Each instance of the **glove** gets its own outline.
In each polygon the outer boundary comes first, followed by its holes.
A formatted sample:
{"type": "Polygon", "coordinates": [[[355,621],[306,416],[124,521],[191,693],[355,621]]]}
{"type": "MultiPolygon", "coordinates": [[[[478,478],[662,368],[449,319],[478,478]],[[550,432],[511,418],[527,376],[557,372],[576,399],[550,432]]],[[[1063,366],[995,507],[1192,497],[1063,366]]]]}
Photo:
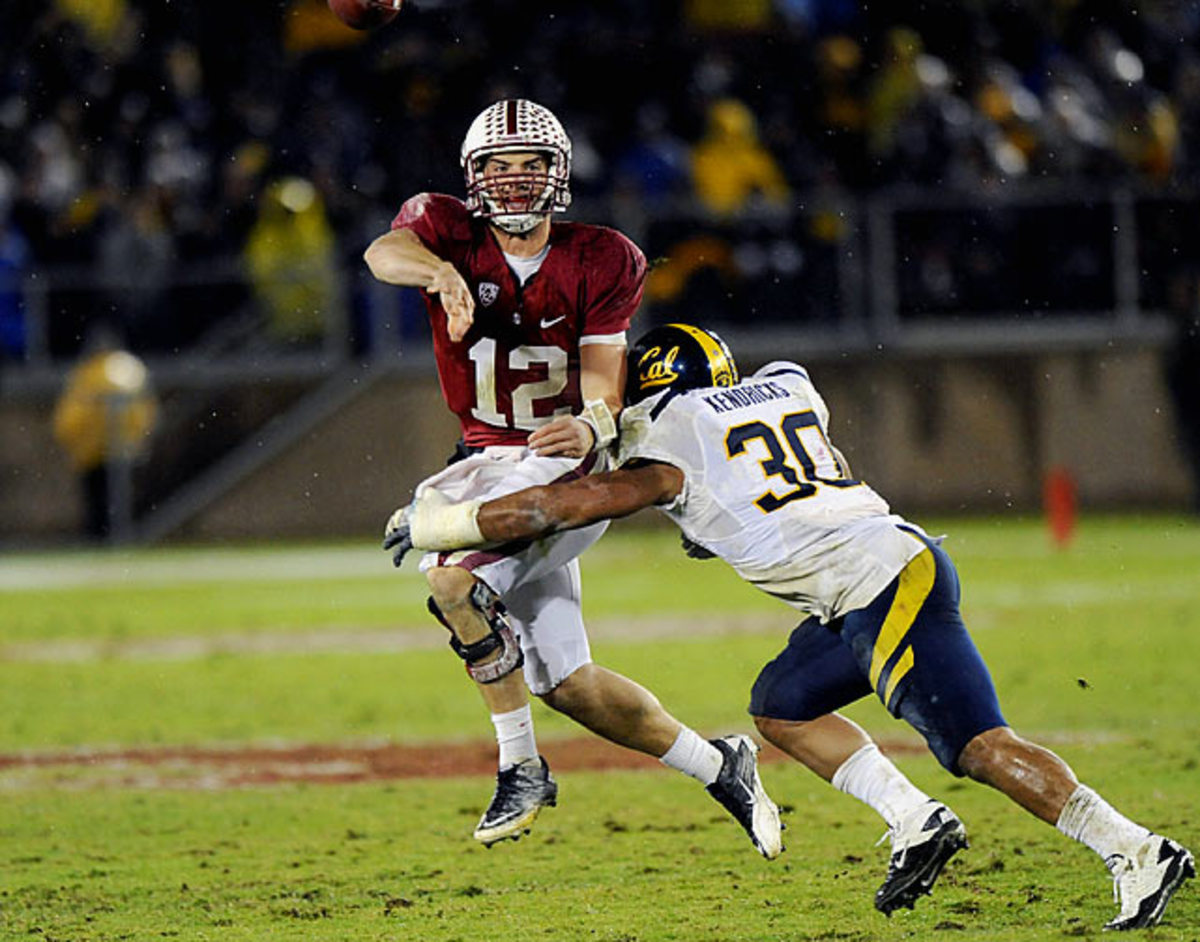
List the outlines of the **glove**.
{"type": "Polygon", "coordinates": [[[715,558],[716,554],[702,545],[691,540],[685,535],[681,533],[681,544],[685,553],[689,558],[702,560],[715,558]]]}
{"type": "Polygon", "coordinates": [[[384,550],[392,551],[393,564],[397,568],[401,566],[404,557],[413,547],[410,519],[413,505],[409,504],[395,511],[388,520],[385,529],[385,535],[382,546],[384,550]]]}

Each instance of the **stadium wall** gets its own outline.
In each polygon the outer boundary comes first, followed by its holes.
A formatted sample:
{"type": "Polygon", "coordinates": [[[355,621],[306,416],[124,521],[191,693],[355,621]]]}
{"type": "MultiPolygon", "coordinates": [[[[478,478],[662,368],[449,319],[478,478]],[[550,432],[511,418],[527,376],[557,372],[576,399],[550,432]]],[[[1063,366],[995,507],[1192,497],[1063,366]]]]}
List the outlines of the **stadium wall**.
{"type": "MultiPolygon", "coordinates": [[[[1159,350],[1151,346],[1131,345],[1102,352],[1047,351],[1038,353],[969,355],[849,355],[807,359],[807,365],[831,407],[833,436],[858,473],[904,512],[966,513],[1039,509],[1045,472],[1062,467],[1074,476],[1082,509],[1171,509],[1188,505],[1189,481],[1176,445],[1172,411],[1162,377],[1159,350]]],[[[208,541],[353,536],[378,533],[389,511],[405,500],[419,479],[442,467],[456,440],[457,425],[446,413],[433,375],[409,376],[397,372],[378,375],[343,407],[295,436],[288,448],[246,473],[167,536],[172,539],[208,541]]],[[[5,544],[71,540],[81,513],[77,484],[49,433],[52,396],[0,401],[0,435],[3,439],[0,532],[5,544]]]]}

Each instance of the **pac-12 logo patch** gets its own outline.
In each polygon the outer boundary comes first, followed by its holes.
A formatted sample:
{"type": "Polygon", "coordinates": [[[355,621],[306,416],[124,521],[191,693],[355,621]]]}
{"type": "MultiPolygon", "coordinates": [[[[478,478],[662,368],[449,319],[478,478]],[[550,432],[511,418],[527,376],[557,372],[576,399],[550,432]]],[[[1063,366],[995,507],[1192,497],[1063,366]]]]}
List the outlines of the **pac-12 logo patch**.
{"type": "Polygon", "coordinates": [[[500,289],[497,284],[490,282],[481,282],[478,286],[478,296],[481,303],[485,308],[493,304],[499,296],[500,289]]]}

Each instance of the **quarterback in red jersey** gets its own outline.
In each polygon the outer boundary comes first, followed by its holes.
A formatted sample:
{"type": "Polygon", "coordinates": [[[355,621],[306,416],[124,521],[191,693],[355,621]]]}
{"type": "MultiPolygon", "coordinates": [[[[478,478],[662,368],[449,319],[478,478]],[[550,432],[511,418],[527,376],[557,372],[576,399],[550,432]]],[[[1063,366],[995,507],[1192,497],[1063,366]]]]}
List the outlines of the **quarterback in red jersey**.
{"type": "MultiPolygon", "coordinates": [[[[466,445],[525,444],[530,434],[557,416],[577,414],[582,410],[581,365],[591,394],[605,399],[615,413],[619,398],[608,399],[609,380],[619,378],[619,367],[607,362],[614,353],[625,350],[624,336],[641,297],[646,261],[638,248],[615,230],[566,222],[544,225],[540,248],[531,256],[517,256],[516,267],[526,259],[537,259],[537,270],[524,281],[500,245],[508,240],[491,236],[489,225],[476,220],[459,200],[444,195],[422,194],[407,201],[393,224],[393,232],[409,232],[465,275],[474,309],[464,334],[453,337],[453,321],[439,296],[428,298],[435,353],[445,399],[461,421],[466,445]]],[[[526,248],[526,240],[518,240],[517,248],[526,248]]]]}
{"type": "MultiPolygon", "coordinates": [[[[461,423],[465,457],[418,485],[454,500],[494,498],[534,485],[581,476],[606,465],[622,400],[627,328],[641,300],[646,268],[643,253],[622,234],[604,227],[551,220],[570,204],[571,141],[551,111],[526,99],[508,99],[492,104],[474,119],[460,153],[467,189],[465,201],[441,194],[420,194],[406,201],[388,231],[371,243],[364,256],[373,276],[386,283],[423,288],[443,395],[461,423]]],[[[537,750],[527,692],[609,740],[648,753],[698,780],[742,825],[761,854],[771,859],[781,851],[779,812],[761,787],[753,741],[742,735],[707,741],[666,712],[649,690],[592,662],[581,613],[578,556],[604,533],[604,524],[488,550],[426,555],[421,564],[431,588],[430,609],[451,632],[451,646],[465,662],[491,713],[500,752],[496,791],[473,836],[487,845],[525,833],[542,807],[556,803],[557,785],[537,750]]]]}

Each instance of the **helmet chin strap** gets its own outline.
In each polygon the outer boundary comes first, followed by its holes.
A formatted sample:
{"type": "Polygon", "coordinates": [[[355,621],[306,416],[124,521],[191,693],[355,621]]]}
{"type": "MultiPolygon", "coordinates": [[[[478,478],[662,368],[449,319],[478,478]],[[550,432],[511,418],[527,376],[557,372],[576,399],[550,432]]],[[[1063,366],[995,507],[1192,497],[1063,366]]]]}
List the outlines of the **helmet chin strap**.
{"type": "Polygon", "coordinates": [[[518,214],[508,213],[494,214],[487,218],[489,222],[505,232],[514,235],[522,235],[534,230],[549,214],[522,213],[518,214]]]}

